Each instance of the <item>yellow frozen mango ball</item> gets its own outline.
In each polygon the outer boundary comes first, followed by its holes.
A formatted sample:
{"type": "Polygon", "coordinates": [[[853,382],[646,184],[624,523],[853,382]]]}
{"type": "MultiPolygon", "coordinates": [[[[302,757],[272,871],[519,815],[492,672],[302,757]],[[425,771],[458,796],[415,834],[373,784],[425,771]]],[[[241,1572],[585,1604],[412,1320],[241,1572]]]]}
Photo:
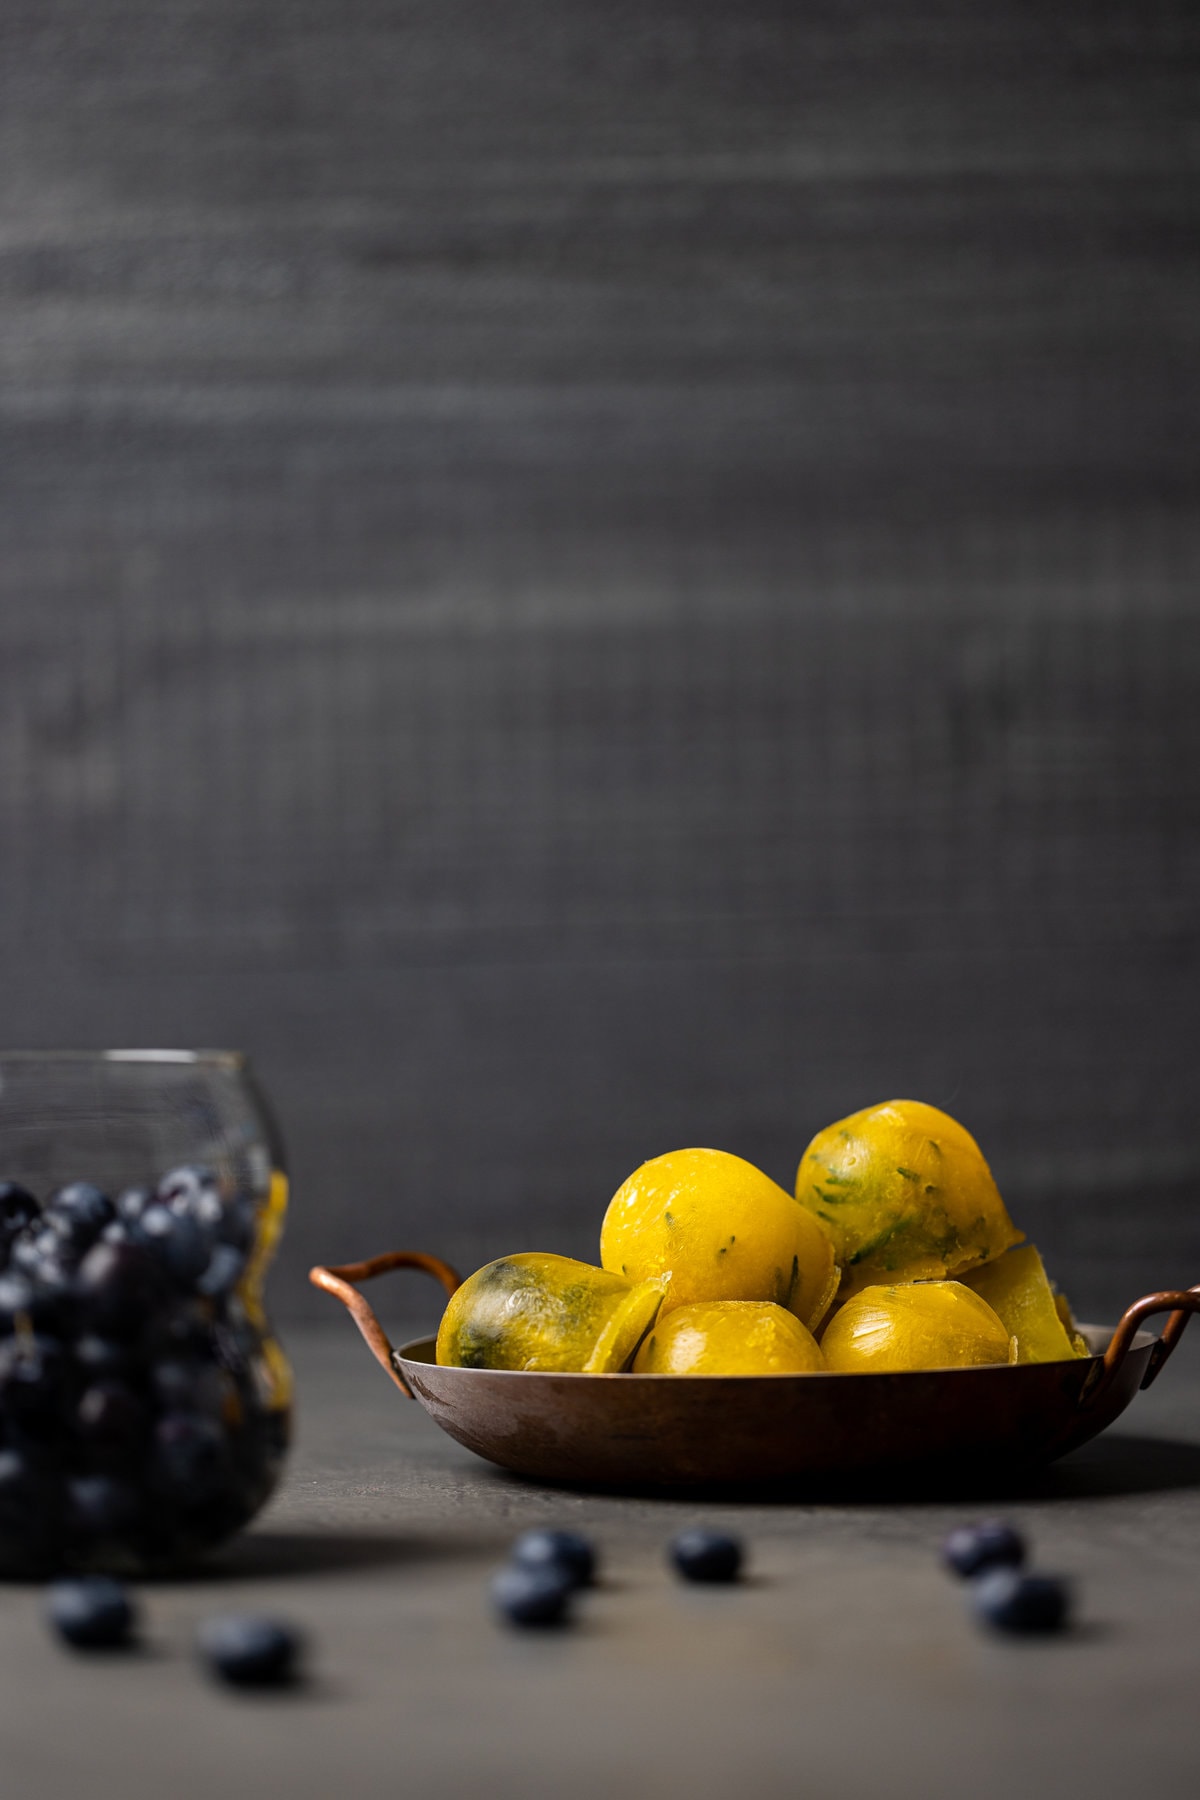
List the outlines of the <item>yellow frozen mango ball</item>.
{"type": "Polygon", "coordinates": [[[518,1253],[489,1263],[466,1280],[450,1298],[437,1335],[436,1358],[438,1364],[480,1368],[614,1373],[623,1369],[659,1311],[662,1285],[653,1281],[634,1284],[594,1266],[550,1253],[518,1253]]]}
{"type": "Polygon", "coordinates": [[[790,1312],[770,1302],[721,1301],[694,1303],[677,1308],[653,1326],[634,1359],[634,1374],[717,1375],[799,1374],[819,1371],[825,1367],[822,1353],[810,1331],[790,1312]]]}
{"type": "Polygon", "coordinates": [[[958,1281],[924,1281],[893,1286],[871,1286],[851,1297],[834,1314],[822,1336],[821,1347],[828,1370],[836,1372],[882,1372],[963,1367],[1016,1361],[1016,1345],[995,1311],[973,1291],[958,1281]]]}
{"type": "Polygon", "coordinates": [[[830,1237],[817,1218],[756,1167],[741,1158],[719,1150],[694,1148],[669,1153],[642,1164],[624,1183],[611,1200],[602,1227],[600,1244],[603,1267],[633,1282],[660,1278],[664,1284],[663,1312],[701,1300],[770,1301],[790,1309],[806,1326],[818,1325],[836,1290],[838,1273],[830,1237]]]}
{"type": "Polygon", "coordinates": [[[921,1102],[896,1100],[855,1113],[820,1132],[804,1152],[797,1174],[796,1197],[829,1231],[842,1272],[843,1297],[882,1280],[918,1280],[956,1275],[999,1256],[1024,1237],[1014,1227],[984,1157],[970,1134],[948,1114],[921,1102]]]}

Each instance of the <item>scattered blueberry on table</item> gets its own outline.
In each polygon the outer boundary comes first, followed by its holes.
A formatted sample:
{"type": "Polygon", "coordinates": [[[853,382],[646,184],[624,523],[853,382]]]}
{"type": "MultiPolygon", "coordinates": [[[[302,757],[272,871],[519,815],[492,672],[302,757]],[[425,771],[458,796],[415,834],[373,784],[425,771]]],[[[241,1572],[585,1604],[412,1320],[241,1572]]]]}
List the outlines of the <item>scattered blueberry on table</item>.
{"type": "Polygon", "coordinates": [[[572,1586],[581,1588],[591,1585],[595,1579],[597,1560],[594,1546],[581,1534],[567,1530],[538,1528],[526,1531],[519,1536],[512,1549],[511,1558],[515,1564],[532,1569],[561,1569],[569,1578],[572,1586]]]}
{"type": "Polygon", "coordinates": [[[504,1622],[522,1627],[558,1625],[565,1622],[577,1583],[561,1563],[548,1563],[539,1567],[510,1563],[496,1574],[491,1583],[491,1599],[496,1612],[504,1622]]]}
{"type": "Polygon", "coordinates": [[[740,1540],[729,1534],[695,1527],[678,1535],[669,1544],[669,1558],[681,1577],[688,1581],[702,1583],[728,1583],[737,1580],[742,1566],[743,1552],[740,1540]]]}
{"type": "Polygon", "coordinates": [[[134,1605],[124,1585],[113,1578],[97,1575],[59,1581],[51,1585],[46,1595],[46,1611],[49,1622],[61,1637],[73,1647],[84,1649],[110,1649],[123,1647],[130,1642],[136,1620],[134,1605]]]}
{"type": "Polygon", "coordinates": [[[997,1567],[982,1576],[974,1583],[972,1598],[977,1617],[986,1625],[1001,1632],[1026,1635],[1055,1633],[1068,1623],[1070,1607],[1070,1587],[1061,1577],[1050,1574],[1025,1573],[1014,1567],[997,1567]]]}
{"type": "Polygon", "coordinates": [[[949,1569],[965,1579],[973,1578],[994,1567],[1019,1567],[1025,1562],[1027,1553],[1024,1539],[1014,1527],[1001,1520],[987,1520],[979,1523],[958,1527],[947,1536],[942,1547],[942,1560],[949,1569]]]}
{"type": "Polygon", "coordinates": [[[302,1641],[296,1630],[284,1621],[264,1616],[232,1614],[215,1616],[202,1623],[197,1635],[197,1648],[204,1663],[215,1676],[228,1684],[241,1687],[268,1687],[285,1685],[294,1681],[298,1673],[302,1641]]]}

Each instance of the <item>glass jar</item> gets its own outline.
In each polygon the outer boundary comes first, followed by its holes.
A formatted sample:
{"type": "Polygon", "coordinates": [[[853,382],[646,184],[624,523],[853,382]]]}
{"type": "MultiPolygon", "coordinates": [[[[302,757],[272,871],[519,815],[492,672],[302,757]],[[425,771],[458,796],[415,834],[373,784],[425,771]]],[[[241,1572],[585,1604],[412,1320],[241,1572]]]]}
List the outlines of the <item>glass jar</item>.
{"type": "Polygon", "coordinates": [[[180,1567],[245,1524],[266,1501],[278,1479],[289,1438],[292,1375],[262,1306],[264,1277],[282,1228],[289,1186],[279,1132],[243,1055],[231,1052],[130,1050],[97,1052],[0,1052],[0,1574],[31,1575],[69,1568],[139,1573],[180,1567]]]}

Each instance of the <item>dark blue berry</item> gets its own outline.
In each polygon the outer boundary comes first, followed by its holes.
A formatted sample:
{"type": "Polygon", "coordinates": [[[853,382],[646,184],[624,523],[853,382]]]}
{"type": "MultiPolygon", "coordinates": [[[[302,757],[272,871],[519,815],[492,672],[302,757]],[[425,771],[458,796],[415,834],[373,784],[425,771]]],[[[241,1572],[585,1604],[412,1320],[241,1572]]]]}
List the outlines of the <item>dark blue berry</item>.
{"type": "Polygon", "coordinates": [[[42,1336],[11,1338],[0,1345],[0,1406],[7,1418],[40,1440],[54,1434],[59,1426],[67,1376],[66,1360],[59,1342],[42,1336]]]}
{"type": "Polygon", "coordinates": [[[140,1333],[163,1299],[166,1282],[156,1258],[139,1245],[99,1243],[90,1249],[79,1268],[76,1289],[87,1325],[97,1334],[128,1340],[140,1333]]]}
{"type": "Polygon", "coordinates": [[[246,1260],[242,1251],[229,1244],[219,1243],[214,1249],[205,1269],[195,1284],[198,1292],[210,1299],[221,1299],[233,1290],[242,1275],[246,1260]]]}
{"type": "Polygon", "coordinates": [[[972,1603],[979,1619],[994,1629],[1016,1634],[1048,1634],[1062,1629],[1067,1623],[1070,1599],[1069,1585],[1061,1578],[1053,1575],[1023,1573],[1017,1567],[993,1567],[975,1582],[972,1591],[972,1603]]]}
{"type": "Polygon", "coordinates": [[[206,1501],[226,1485],[229,1475],[229,1446],[226,1434],[213,1419],[195,1412],[170,1412],[160,1419],[155,1428],[155,1466],[160,1483],[180,1496],[194,1502],[206,1501]]]}
{"type": "Polygon", "coordinates": [[[1001,1520],[988,1520],[960,1527],[951,1532],[942,1545],[942,1560],[947,1567],[964,1578],[972,1578],[991,1568],[1000,1566],[1017,1567],[1024,1563],[1026,1556],[1026,1544],[1015,1528],[1001,1520]]]}
{"type": "Polygon", "coordinates": [[[256,1235],[257,1207],[253,1196],[240,1191],[223,1210],[217,1233],[220,1242],[244,1253],[249,1251],[256,1235]]]}
{"type": "Polygon", "coordinates": [[[295,1628],[280,1620],[250,1615],[224,1615],[209,1619],[201,1625],[196,1639],[200,1655],[213,1673],[225,1681],[237,1686],[273,1686],[289,1682],[296,1675],[302,1642],[295,1628]]]}
{"type": "Polygon", "coordinates": [[[532,1529],[518,1536],[511,1553],[513,1562],[527,1568],[561,1568],[575,1587],[586,1587],[594,1581],[596,1567],[596,1553],[591,1543],[579,1533],[558,1529],[532,1529]]]}
{"type": "Polygon", "coordinates": [[[76,1648],[114,1648],[126,1644],[131,1636],[135,1620],[135,1612],[127,1591],[121,1583],[107,1576],[91,1576],[54,1583],[47,1592],[47,1614],[50,1622],[62,1638],[76,1648]]]}
{"type": "Polygon", "coordinates": [[[161,1177],[155,1189],[156,1198],[159,1202],[185,1209],[201,1206],[205,1196],[215,1194],[219,1200],[219,1185],[214,1171],[202,1166],[182,1166],[167,1172],[161,1177]]]}
{"type": "Polygon", "coordinates": [[[549,1564],[539,1567],[510,1564],[496,1575],[491,1584],[491,1600],[498,1614],[507,1622],[523,1626],[557,1625],[563,1622],[576,1584],[562,1564],[549,1564]]]}
{"type": "Polygon", "coordinates": [[[5,1276],[0,1277],[0,1328],[15,1329],[22,1316],[39,1332],[72,1332],[74,1312],[73,1271],[62,1258],[60,1241],[55,1237],[48,1254],[27,1244],[20,1260],[15,1260],[5,1276]]]}
{"type": "Polygon", "coordinates": [[[213,1361],[217,1355],[211,1307],[205,1301],[175,1296],[171,1305],[159,1311],[152,1322],[144,1340],[145,1349],[152,1358],[180,1359],[194,1361],[213,1361]]]}
{"type": "Polygon", "coordinates": [[[0,1331],[13,1332],[16,1321],[22,1317],[31,1320],[34,1306],[34,1286],[27,1276],[17,1272],[8,1272],[0,1276],[0,1331]]]}
{"type": "Polygon", "coordinates": [[[737,1579],[741,1569],[743,1554],[741,1543],[736,1537],[725,1533],[698,1528],[683,1532],[673,1539],[669,1546],[670,1559],[679,1574],[689,1581],[711,1583],[731,1582],[737,1579]]]}
{"type": "Polygon", "coordinates": [[[35,1280],[42,1276],[47,1267],[56,1268],[79,1259],[73,1256],[70,1239],[54,1229],[52,1225],[40,1220],[18,1232],[11,1245],[10,1268],[35,1280]]]}
{"type": "Polygon", "coordinates": [[[130,1345],[89,1333],[79,1338],[74,1346],[75,1361],[85,1380],[103,1380],[110,1377],[119,1379],[128,1376],[134,1364],[134,1352],[130,1345]]]}
{"type": "Polygon", "coordinates": [[[135,1223],[150,1205],[154,1204],[156,1196],[152,1189],[144,1186],[132,1186],[121,1191],[117,1196],[115,1203],[115,1210],[118,1219],[126,1223],[135,1223]]]}
{"type": "Polygon", "coordinates": [[[112,1378],[99,1380],[86,1389],[79,1403],[76,1416],[76,1429],[80,1438],[90,1449],[119,1458],[129,1455],[144,1441],[150,1423],[146,1407],[126,1382],[112,1378]]]}
{"type": "Polygon", "coordinates": [[[194,1219],[161,1203],[156,1203],[146,1209],[134,1226],[137,1241],[154,1255],[178,1285],[190,1289],[204,1271],[209,1261],[210,1249],[204,1233],[194,1219]]]}
{"type": "Polygon", "coordinates": [[[155,1397],[164,1411],[200,1414],[217,1418],[224,1417],[232,1388],[228,1375],[212,1361],[170,1358],[158,1362],[152,1371],[151,1382],[155,1397]]]}
{"type": "Polygon", "coordinates": [[[111,1201],[98,1187],[86,1182],[74,1182],[57,1190],[47,1200],[44,1215],[47,1223],[81,1254],[98,1238],[104,1227],[115,1218],[115,1210],[111,1201]]]}
{"type": "Polygon", "coordinates": [[[128,1531],[138,1520],[141,1510],[139,1495],[134,1486],[127,1482],[107,1475],[85,1475],[71,1478],[67,1490],[67,1526],[75,1535],[86,1538],[103,1539],[116,1537],[128,1531]]]}
{"type": "Polygon", "coordinates": [[[40,1210],[36,1199],[20,1185],[9,1181],[0,1182],[0,1230],[10,1236],[18,1230],[32,1222],[40,1210]]]}
{"type": "Polygon", "coordinates": [[[0,1532],[10,1533],[19,1541],[39,1541],[52,1531],[57,1488],[50,1477],[29,1454],[7,1449],[0,1452],[0,1532]]]}
{"type": "Polygon", "coordinates": [[[204,1232],[206,1240],[211,1244],[220,1237],[227,1210],[216,1187],[203,1187],[198,1192],[178,1194],[167,1203],[170,1210],[179,1216],[188,1218],[204,1232]]]}

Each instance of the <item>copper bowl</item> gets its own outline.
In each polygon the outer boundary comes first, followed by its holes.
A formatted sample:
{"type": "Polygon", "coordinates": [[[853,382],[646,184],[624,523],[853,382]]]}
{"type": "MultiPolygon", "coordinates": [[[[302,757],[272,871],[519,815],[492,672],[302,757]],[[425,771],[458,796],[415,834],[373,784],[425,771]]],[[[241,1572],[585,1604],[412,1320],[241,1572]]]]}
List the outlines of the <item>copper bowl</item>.
{"type": "Polygon", "coordinates": [[[543,1481],[613,1489],[691,1489],[879,1477],[999,1474],[1050,1462],[1102,1432],[1158,1374],[1200,1303],[1200,1288],[1154,1293],[1135,1302],[1114,1327],[1079,1325],[1094,1354],[1069,1361],[879,1374],[835,1373],[716,1377],[504,1371],[436,1365],[434,1337],[421,1338],[394,1349],[357,1283],[395,1269],[416,1267],[435,1275],[451,1295],[461,1280],[450,1265],[422,1253],[392,1252],[356,1264],[313,1268],[309,1280],[346,1304],[375,1357],[402,1394],[417,1400],[448,1435],[493,1464],[543,1481]],[[1170,1313],[1160,1337],[1139,1329],[1145,1318],[1170,1313]]]}

